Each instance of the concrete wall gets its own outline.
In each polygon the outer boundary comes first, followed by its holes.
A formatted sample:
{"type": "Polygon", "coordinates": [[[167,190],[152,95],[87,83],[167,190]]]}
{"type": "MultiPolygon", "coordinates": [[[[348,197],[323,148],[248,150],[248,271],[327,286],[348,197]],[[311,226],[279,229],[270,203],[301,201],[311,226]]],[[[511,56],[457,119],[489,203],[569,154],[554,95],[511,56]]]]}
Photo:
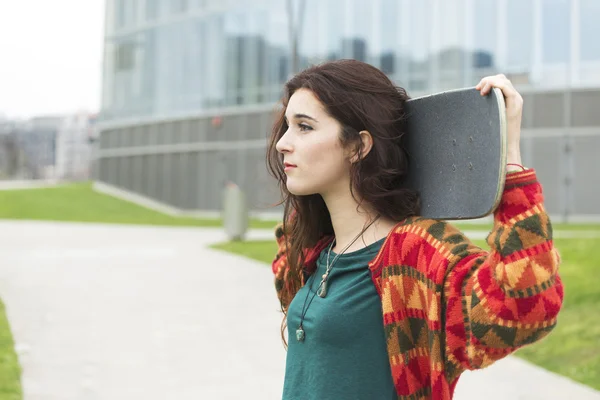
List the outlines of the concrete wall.
{"type": "Polygon", "coordinates": [[[220,114],[221,126],[213,126],[213,116],[186,117],[167,121],[129,124],[128,126],[102,129],[100,139],[100,149],[98,153],[98,181],[130,191],[179,209],[190,211],[215,211],[221,209],[221,197],[224,184],[228,181],[234,181],[246,193],[250,208],[254,211],[265,212],[274,211],[270,206],[277,201],[278,196],[274,181],[266,172],[265,153],[273,115],[272,109],[261,108],[240,113],[227,112],[220,114]]]}

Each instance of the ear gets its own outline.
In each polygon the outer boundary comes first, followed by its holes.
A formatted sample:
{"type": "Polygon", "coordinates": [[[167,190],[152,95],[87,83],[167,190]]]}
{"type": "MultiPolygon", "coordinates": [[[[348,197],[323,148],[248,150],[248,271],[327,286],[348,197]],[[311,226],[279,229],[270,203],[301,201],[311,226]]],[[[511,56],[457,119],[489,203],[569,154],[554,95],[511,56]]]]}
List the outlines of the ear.
{"type": "Polygon", "coordinates": [[[371,150],[373,145],[373,139],[371,133],[366,130],[362,130],[364,131],[359,132],[362,144],[360,151],[360,156],[357,151],[349,161],[353,164],[366,157],[371,150]]]}

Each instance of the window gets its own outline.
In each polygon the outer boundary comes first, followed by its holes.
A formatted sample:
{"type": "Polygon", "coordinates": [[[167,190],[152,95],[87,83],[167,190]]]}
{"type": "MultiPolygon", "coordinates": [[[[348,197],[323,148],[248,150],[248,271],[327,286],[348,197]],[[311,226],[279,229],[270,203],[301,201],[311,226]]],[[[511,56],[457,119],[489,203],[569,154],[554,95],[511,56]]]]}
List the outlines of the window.
{"type": "Polygon", "coordinates": [[[159,0],[146,0],[146,19],[149,20],[155,20],[158,18],[159,14],[159,3],[158,5],[159,0]]]}
{"type": "Polygon", "coordinates": [[[472,60],[472,66],[477,69],[484,68],[493,68],[495,65],[494,55],[497,42],[497,28],[496,17],[497,13],[495,0],[478,0],[474,2],[474,21],[473,40],[474,46],[472,60]]]}
{"type": "Polygon", "coordinates": [[[343,42],[343,52],[345,56],[365,62],[369,62],[369,45],[373,44],[372,31],[372,19],[373,5],[368,2],[360,0],[353,0],[350,5],[353,14],[351,33],[349,38],[345,38],[343,42]]]}
{"type": "Polygon", "coordinates": [[[323,3],[326,5],[327,9],[328,22],[325,28],[326,29],[325,40],[327,40],[327,60],[333,60],[338,59],[342,56],[341,51],[343,28],[343,24],[344,10],[346,5],[344,0],[332,0],[323,3]]]}
{"type": "Polygon", "coordinates": [[[408,90],[421,91],[427,91],[430,85],[430,70],[431,62],[430,58],[432,49],[430,45],[432,16],[433,4],[432,0],[421,0],[417,2],[410,2],[409,12],[410,12],[409,30],[413,36],[411,37],[409,51],[410,60],[408,66],[409,79],[408,86],[408,90]]]}
{"type": "Polygon", "coordinates": [[[282,85],[288,78],[290,71],[290,56],[291,50],[289,44],[289,30],[287,10],[285,2],[278,2],[268,11],[267,28],[266,34],[268,43],[269,95],[270,100],[274,101],[280,97],[280,92],[282,85]]]}
{"type": "Polygon", "coordinates": [[[115,0],[115,6],[114,11],[115,13],[114,18],[116,25],[117,28],[122,28],[125,26],[126,20],[126,0],[115,0]]]}
{"type": "Polygon", "coordinates": [[[207,6],[207,0],[192,0],[191,3],[190,8],[195,9],[205,9],[207,6]]]}
{"type": "Polygon", "coordinates": [[[114,6],[114,16],[115,24],[117,29],[128,28],[133,27],[136,23],[138,0],[115,0],[114,6]]]}
{"type": "Polygon", "coordinates": [[[246,85],[244,81],[245,75],[244,55],[249,49],[247,26],[247,19],[245,14],[237,10],[228,12],[225,16],[226,50],[226,65],[227,105],[232,105],[243,104],[243,90],[246,85]]]}
{"type": "Polygon", "coordinates": [[[135,62],[135,43],[129,42],[122,43],[116,44],[116,51],[115,70],[118,71],[130,70],[134,68],[135,62]]]}
{"type": "Polygon", "coordinates": [[[171,9],[171,13],[174,14],[178,14],[186,12],[188,8],[188,0],[170,0],[171,9]]]}
{"type": "Polygon", "coordinates": [[[543,39],[542,54],[543,62],[549,64],[567,63],[569,59],[570,23],[570,4],[569,0],[544,0],[542,3],[542,41],[543,39]]]}
{"type": "Polygon", "coordinates": [[[472,61],[469,54],[465,49],[466,27],[467,17],[465,7],[465,2],[462,0],[446,0],[435,5],[434,24],[433,30],[437,44],[433,50],[438,71],[435,84],[438,90],[452,89],[463,85],[466,77],[465,71],[468,63],[472,61]]]}
{"type": "Polygon", "coordinates": [[[381,17],[380,21],[377,21],[380,31],[380,46],[381,44],[380,54],[378,54],[380,66],[381,70],[386,74],[393,75],[397,69],[395,57],[395,53],[399,47],[398,38],[398,13],[396,0],[382,0],[380,13],[381,17]]]}
{"type": "Polygon", "coordinates": [[[600,36],[600,1],[596,0],[580,0],[580,42],[579,44],[581,61],[600,61],[600,42],[598,39],[600,36]]]}
{"type": "Polygon", "coordinates": [[[311,0],[305,0],[301,1],[294,1],[297,5],[294,10],[294,19],[293,24],[300,30],[299,35],[299,58],[298,60],[299,70],[305,69],[310,65],[318,62],[319,45],[320,37],[320,32],[319,15],[323,12],[322,8],[322,2],[311,0]],[[300,5],[304,5],[303,9],[298,8],[300,5]],[[299,25],[302,20],[302,26],[299,25]]]}
{"type": "Polygon", "coordinates": [[[533,50],[533,5],[532,0],[508,0],[506,17],[507,19],[507,63],[509,67],[524,68],[531,66],[533,50]]]}

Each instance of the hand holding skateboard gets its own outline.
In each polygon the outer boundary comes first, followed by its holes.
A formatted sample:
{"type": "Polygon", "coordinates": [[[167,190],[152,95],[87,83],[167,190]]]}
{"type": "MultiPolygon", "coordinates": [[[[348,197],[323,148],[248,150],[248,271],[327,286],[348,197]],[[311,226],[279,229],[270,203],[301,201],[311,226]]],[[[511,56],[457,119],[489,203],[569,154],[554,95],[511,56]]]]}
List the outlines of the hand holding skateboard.
{"type": "MultiPolygon", "coordinates": [[[[520,136],[523,106],[523,99],[503,73],[498,75],[485,77],[476,85],[475,89],[480,90],[481,95],[484,96],[488,94],[493,87],[501,90],[505,102],[507,130],[507,163],[521,164],[520,149],[520,136]]],[[[508,166],[506,170],[512,170],[512,166],[508,166]]]]}

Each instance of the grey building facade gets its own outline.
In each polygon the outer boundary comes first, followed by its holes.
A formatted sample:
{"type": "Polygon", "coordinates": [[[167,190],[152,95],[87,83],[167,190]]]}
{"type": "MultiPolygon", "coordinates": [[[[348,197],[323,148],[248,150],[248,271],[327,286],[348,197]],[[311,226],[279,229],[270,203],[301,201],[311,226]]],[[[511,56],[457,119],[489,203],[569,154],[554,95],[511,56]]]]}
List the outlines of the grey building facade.
{"type": "MultiPolygon", "coordinates": [[[[99,119],[100,139],[96,172],[96,181],[185,211],[219,211],[223,184],[231,180],[242,187],[254,212],[277,211],[271,206],[279,200],[277,185],[266,173],[265,152],[273,116],[284,83],[291,73],[290,19],[285,1],[135,0],[108,0],[107,5],[102,111],[99,119]]],[[[476,84],[481,77],[502,72],[508,75],[525,99],[522,147],[524,163],[537,169],[544,186],[549,213],[571,220],[600,220],[600,199],[600,44],[600,26],[595,22],[600,12],[600,2],[593,0],[305,0],[303,22],[299,32],[299,68],[331,59],[355,58],[377,66],[413,97],[476,84]]],[[[297,26],[299,11],[295,8],[293,21],[297,26]]]]}

